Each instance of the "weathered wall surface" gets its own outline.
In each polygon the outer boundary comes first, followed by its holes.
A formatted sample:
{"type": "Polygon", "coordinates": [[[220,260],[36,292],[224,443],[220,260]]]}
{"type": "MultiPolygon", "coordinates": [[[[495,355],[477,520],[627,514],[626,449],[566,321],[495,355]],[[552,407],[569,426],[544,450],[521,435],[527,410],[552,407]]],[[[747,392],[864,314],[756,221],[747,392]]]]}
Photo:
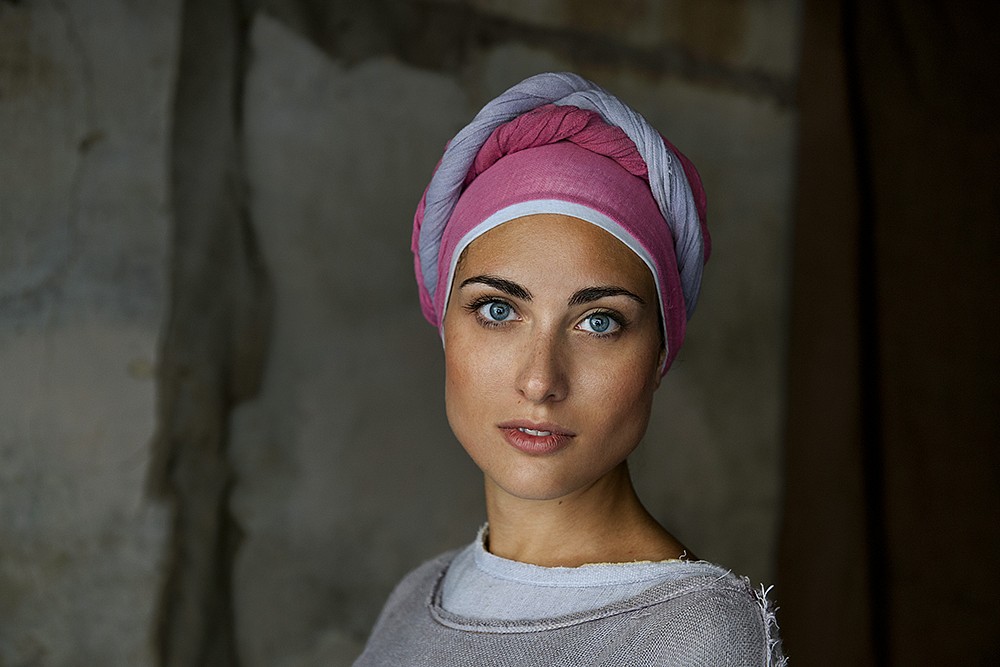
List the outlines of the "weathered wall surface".
{"type": "MultiPolygon", "coordinates": [[[[634,105],[693,159],[706,182],[714,252],[688,341],[660,391],[646,443],[634,456],[633,473],[649,508],[700,556],[769,582],[779,504],[782,406],[798,2],[737,0],[503,3],[486,0],[323,2],[265,0],[242,34],[212,40],[213,22],[202,22],[201,44],[226,43],[242,73],[232,102],[236,128],[241,134],[235,191],[269,281],[273,301],[265,359],[259,368],[229,368],[243,358],[211,345],[190,345],[202,355],[178,360],[178,339],[200,330],[175,319],[211,316],[177,303],[241,312],[227,267],[209,296],[168,294],[166,276],[209,266],[214,253],[188,216],[172,223],[182,233],[171,260],[167,161],[171,127],[211,137],[190,106],[181,125],[171,125],[182,3],[155,3],[156,11],[118,0],[67,7],[58,2],[0,2],[0,550],[0,665],[157,664],[153,625],[165,576],[212,585],[210,578],[183,579],[194,535],[167,528],[181,514],[222,516],[243,534],[221,576],[232,574],[232,603],[203,621],[202,633],[233,629],[239,664],[295,667],[350,664],[391,586],[421,559],[468,541],[484,517],[479,474],[450,434],[444,417],[441,343],[419,314],[409,249],[411,213],[446,140],[486,101],[523,77],[543,70],[570,69],[595,80],[634,105]],[[203,505],[176,467],[174,513],[148,500],[144,489],[156,416],[152,376],[159,372],[174,439],[201,428],[184,363],[214,378],[263,373],[259,391],[214,432],[234,488],[220,506],[203,505]],[[158,333],[173,336],[158,360],[158,333]],[[165,330],[166,303],[176,308],[165,330]]],[[[197,211],[193,191],[180,187],[178,209],[197,211]]],[[[205,71],[185,90],[197,104],[198,85],[212,85],[205,71]]],[[[178,290],[213,289],[178,280],[178,290]]]]}
{"type": "Polygon", "coordinates": [[[145,499],[145,477],[155,419],[154,378],[168,259],[169,219],[166,202],[166,143],[178,14],[176,2],[136,3],[120,0],[73,3],[41,0],[28,3],[0,3],[0,665],[155,665],[151,641],[168,516],[163,508],[145,499]]]}
{"type": "Polygon", "coordinates": [[[236,518],[247,534],[237,559],[236,586],[238,627],[247,665],[276,665],[290,643],[309,653],[317,630],[327,628],[354,643],[365,635],[388,590],[402,572],[443,545],[462,543],[481,519],[480,480],[454,444],[443,413],[443,385],[436,333],[423,322],[414,299],[407,212],[420,193],[427,160],[463,118],[467,103],[458,85],[447,77],[414,70],[384,57],[348,69],[331,61],[282,24],[264,18],[256,22],[251,41],[254,62],[248,77],[246,138],[252,208],[251,213],[275,292],[274,324],[263,392],[256,402],[237,411],[232,434],[238,481],[233,500],[236,518]],[[285,612],[272,614],[276,602],[285,612]]]}

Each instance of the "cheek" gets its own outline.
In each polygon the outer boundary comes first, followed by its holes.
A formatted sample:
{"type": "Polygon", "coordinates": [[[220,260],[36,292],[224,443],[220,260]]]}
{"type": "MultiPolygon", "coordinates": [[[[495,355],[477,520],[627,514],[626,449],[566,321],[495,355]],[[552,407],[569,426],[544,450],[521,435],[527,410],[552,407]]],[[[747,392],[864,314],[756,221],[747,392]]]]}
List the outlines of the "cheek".
{"type": "Polygon", "coordinates": [[[481,344],[476,336],[461,332],[446,332],[445,345],[445,397],[447,416],[458,436],[462,425],[481,416],[487,406],[492,404],[491,397],[495,396],[502,379],[502,365],[497,358],[497,351],[481,344]]]}
{"type": "Polygon", "coordinates": [[[659,354],[648,354],[645,349],[639,349],[632,355],[626,355],[625,360],[618,359],[587,375],[587,405],[602,406],[602,410],[596,410],[592,413],[602,420],[604,429],[610,433],[640,437],[645,431],[652,405],[652,397],[658,385],[657,359],[659,354]]]}
{"type": "Polygon", "coordinates": [[[470,376],[470,371],[466,364],[456,361],[458,355],[452,354],[446,354],[445,371],[446,375],[445,392],[446,413],[449,421],[452,425],[453,431],[456,427],[456,422],[468,409],[468,404],[476,402],[472,395],[475,385],[470,376]]]}

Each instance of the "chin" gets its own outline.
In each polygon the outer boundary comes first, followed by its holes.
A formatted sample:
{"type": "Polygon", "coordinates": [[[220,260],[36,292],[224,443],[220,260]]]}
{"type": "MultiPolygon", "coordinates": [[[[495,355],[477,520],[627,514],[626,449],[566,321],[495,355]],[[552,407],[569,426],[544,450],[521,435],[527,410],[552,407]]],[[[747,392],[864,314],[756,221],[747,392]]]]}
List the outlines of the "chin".
{"type": "Polygon", "coordinates": [[[495,484],[505,493],[510,496],[521,500],[534,501],[551,501],[564,497],[570,493],[565,487],[537,484],[526,483],[524,484],[495,484]]]}
{"type": "Polygon", "coordinates": [[[543,501],[554,500],[565,497],[575,492],[592,486],[597,480],[589,479],[568,478],[564,476],[541,474],[537,471],[526,471],[521,474],[515,475],[508,474],[499,479],[486,473],[492,484],[508,495],[522,500],[543,501]]]}

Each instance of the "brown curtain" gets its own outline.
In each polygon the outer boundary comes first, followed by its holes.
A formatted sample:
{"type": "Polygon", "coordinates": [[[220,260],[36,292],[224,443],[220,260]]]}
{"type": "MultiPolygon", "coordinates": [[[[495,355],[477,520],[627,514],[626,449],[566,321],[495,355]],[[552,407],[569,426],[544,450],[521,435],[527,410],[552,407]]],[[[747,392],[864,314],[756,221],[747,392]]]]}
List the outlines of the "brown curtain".
{"type": "Polygon", "coordinates": [[[789,407],[786,438],[787,483],[784,525],[780,547],[778,595],[787,653],[797,665],[999,665],[1000,649],[1000,409],[997,390],[1000,373],[1000,277],[996,268],[1000,253],[1000,43],[1000,3],[805,0],[799,94],[800,137],[789,370],[789,407]]]}

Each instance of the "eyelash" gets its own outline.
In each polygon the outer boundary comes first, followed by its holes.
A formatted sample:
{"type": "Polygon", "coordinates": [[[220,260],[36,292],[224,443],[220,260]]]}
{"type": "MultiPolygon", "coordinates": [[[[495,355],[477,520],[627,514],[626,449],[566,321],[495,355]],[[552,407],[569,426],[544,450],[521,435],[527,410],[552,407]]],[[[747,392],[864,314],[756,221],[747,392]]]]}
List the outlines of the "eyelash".
{"type": "MultiPolygon", "coordinates": [[[[483,296],[466,305],[465,309],[474,315],[479,324],[488,328],[499,328],[507,325],[511,321],[497,321],[484,318],[479,312],[483,306],[492,303],[500,303],[508,306],[516,313],[516,308],[508,300],[492,296],[483,296]]],[[[618,324],[618,328],[608,333],[603,333],[588,331],[582,331],[591,337],[601,339],[608,339],[617,337],[625,331],[629,324],[629,320],[619,313],[606,309],[598,309],[586,314],[581,321],[599,314],[610,318],[618,324]]]]}
{"type": "Polygon", "coordinates": [[[498,321],[486,319],[480,315],[479,310],[485,305],[492,303],[496,303],[503,304],[509,307],[516,313],[516,310],[510,302],[500,298],[487,296],[482,296],[464,307],[475,316],[479,324],[488,328],[499,328],[507,325],[510,321],[498,321]]]}
{"type": "Polygon", "coordinates": [[[588,331],[583,331],[594,338],[608,339],[617,337],[623,333],[628,326],[629,322],[623,315],[614,311],[606,309],[599,309],[586,314],[581,320],[581,322],[587,319],[598,315],[607,317],[617,323],[618,327],[613,331],[604,333],[588,331]]]}

